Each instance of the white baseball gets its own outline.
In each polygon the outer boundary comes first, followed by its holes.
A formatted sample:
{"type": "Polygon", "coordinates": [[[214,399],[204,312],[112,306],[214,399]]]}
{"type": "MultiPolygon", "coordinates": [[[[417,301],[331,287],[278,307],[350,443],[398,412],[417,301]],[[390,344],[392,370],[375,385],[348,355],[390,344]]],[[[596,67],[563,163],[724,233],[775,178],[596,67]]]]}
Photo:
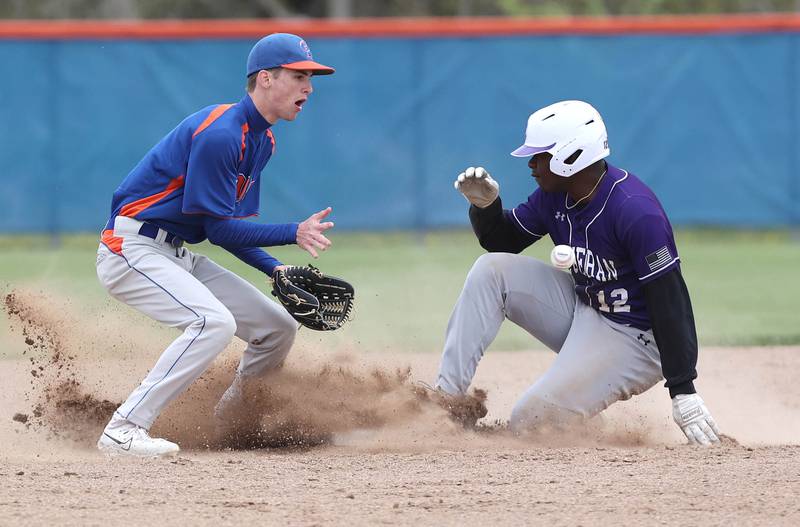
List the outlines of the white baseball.
{"type": "Polygon", "coordinates": [[[556,245],[551,252],[550,258],[552,265],[559,269],[568,270],[573,264],[575,260],[574,250],[569,245],[556,245]]]}

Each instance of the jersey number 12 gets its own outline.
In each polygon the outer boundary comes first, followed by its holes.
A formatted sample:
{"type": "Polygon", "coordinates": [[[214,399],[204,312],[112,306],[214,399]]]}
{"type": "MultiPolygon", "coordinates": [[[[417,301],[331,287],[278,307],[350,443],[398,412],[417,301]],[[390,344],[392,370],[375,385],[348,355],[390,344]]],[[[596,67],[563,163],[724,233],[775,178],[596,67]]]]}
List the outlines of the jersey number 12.
{"type": "Polygon", "coordinates": [[[599,310],[605,312],[611,312],[615,313],[630,312],[630,307],[627,303],[628,297],[628,293],[626,289],[622,288],[611,290],[610,296],[612,300],[612,306],[607,305],[604,291],[600,290],[597,294],[599,305],[599,310]]]}

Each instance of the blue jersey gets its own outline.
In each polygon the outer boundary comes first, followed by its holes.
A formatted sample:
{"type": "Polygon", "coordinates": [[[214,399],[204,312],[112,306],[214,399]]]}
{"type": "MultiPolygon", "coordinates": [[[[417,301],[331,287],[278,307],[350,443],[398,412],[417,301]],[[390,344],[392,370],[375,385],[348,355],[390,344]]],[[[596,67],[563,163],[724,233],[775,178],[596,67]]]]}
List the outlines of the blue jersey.
{"type": "Polygon", "coordinates": [[[600,183],[593,199],[585,207],[576,207],[566,193],[547,193],[537,189],[524,203],[505,213],[517,228],[537,238],[549,234],[554,244],[572,246],[576,259],[571,269],[577,296],[584,303],[596,309],[610,320],[644,330],[651,329],[651,324],[646,307],[642,286],[680,264],[671,226],[661,205],[653,193],[641,180],[625,171],[608,165],[608,170],[600,183]]]}
{"type": "Polygon", "coordinates": [[[189,116],[152,148],[123,181],[113,195],[110,218],[103,233],[103,242],[113,250],[117,249],[122,240],[113,237],[114,218],[120,215],[151,223],[191,243],[198,243],[206,239],[204,224],[207,215],[222,218],[240,218],[257,215],[259,210],[259,191],[260,175],[275,150],[275,141],[268,122],[261,116],[249,96],[245,95],[238,103],[209,106],[189,116]]]}

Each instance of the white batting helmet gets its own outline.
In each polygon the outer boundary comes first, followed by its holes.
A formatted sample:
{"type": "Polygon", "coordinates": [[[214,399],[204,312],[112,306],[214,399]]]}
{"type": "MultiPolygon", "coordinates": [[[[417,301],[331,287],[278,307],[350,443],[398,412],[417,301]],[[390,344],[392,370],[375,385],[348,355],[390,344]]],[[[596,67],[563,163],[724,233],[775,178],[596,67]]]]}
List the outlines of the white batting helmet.
{"type": "Polygon", "coordinates": [[[536,111],[528,118],[525,143],[510,154],[516,157],[528,157],[541,152],[551,153],[550,170],[560,176],[567,177],[610,155],[606,128],[598,110],[584,101],[570,100],[558,102],[536,111]]]}

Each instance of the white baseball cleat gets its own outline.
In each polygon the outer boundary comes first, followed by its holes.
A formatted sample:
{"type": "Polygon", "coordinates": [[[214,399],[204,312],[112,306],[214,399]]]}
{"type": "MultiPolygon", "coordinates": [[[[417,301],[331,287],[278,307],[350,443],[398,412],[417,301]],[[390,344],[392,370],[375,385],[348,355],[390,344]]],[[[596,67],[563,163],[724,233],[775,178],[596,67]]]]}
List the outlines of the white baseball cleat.
{"type": "Polygon", "coordinates": [[[97,443],[98,449],[108,455],[117,456],[156,457],[175,455],[180,449],[178,445],[164,439],[150,437],[148,430],[126,421],[120,423],[115,418],[105,429],[97,443]]]}

